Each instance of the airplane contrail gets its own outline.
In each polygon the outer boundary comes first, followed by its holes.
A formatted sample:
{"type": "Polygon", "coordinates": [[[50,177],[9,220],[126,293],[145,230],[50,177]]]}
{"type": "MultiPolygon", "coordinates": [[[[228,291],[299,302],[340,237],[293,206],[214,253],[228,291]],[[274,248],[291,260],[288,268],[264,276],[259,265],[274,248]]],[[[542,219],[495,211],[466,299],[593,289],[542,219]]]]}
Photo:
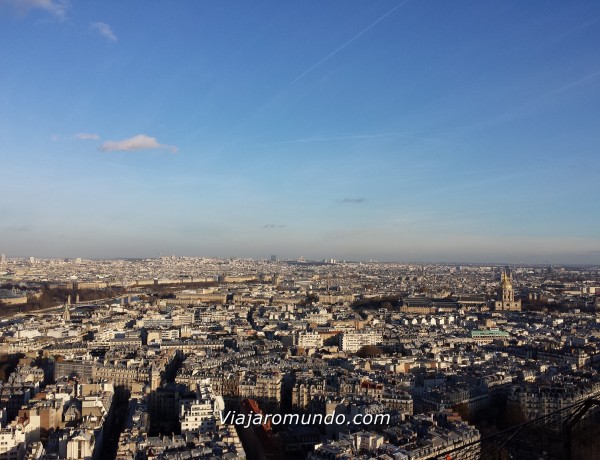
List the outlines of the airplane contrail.
{"type": "Polygon", "coordinates": [[[590,80],[592,80],[599,76],[600,76],[600,70],[596,71],[578,79],[572,81],[562,86],[551,91],[543,96],[548,96],[558,94],[566,91],[572,88],[580,85],[590,80]]]}
{"type": "Polygon", "coordinates": [[[289,83],[289,87],[295,83],[311,72],[319,66],[341,51],[363,35],[383,20],[389,16],[406,3],[409,1],[405,0],[395,6],[367,27],[354,36],[336,49],[320,60],[308,69],[302,73],[289,83]]]}
{"type": "Polygon", "coordinates": [[[373,134],[360,134],[348,135],[330,136],[322,137],[316,136],[268,143],[267,145],[294,144],[305,143],[323,142],[343,140],[351,140],[370,139],[388,137],[397,137],[441,143],[448,144],[448,141],[420,136],[404,133],[375,133],[373,134]]]}

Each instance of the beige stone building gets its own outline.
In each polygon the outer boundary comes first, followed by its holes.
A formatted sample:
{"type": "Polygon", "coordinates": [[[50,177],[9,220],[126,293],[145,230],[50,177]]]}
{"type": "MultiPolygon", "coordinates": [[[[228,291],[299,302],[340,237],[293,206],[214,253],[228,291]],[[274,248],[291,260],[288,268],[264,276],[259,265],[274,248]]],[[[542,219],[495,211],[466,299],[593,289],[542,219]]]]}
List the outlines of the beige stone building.
{"type": "Polygon", "coordinates": [[[497,299],[494,305],[495,310],[506,311],[506,310],[515,311],[521,311],[521,301],[519,300],[515,301],[514,296],[514,290],[512,284],[512,277],[503,270],[501,277],[501,282],[500,286],[498,290],[498,294],[497,299]]]}

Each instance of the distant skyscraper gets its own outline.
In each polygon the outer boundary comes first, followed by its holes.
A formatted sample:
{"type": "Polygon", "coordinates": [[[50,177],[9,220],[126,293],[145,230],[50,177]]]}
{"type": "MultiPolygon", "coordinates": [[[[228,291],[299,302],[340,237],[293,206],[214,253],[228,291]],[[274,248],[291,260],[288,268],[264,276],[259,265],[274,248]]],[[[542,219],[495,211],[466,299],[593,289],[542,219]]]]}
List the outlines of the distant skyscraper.
{"type": "Polygon", "coordinates": [[[271,254],[270,259],[272,262],[276,262],[277,261],[277,257],[276,255],[272,255],[271,254]]]}
{"type": "Polygon", "coordinates": [[[4,265],[6,262],[6,258],[5,254],[1,254],[0,259],[0,264],[4,265]]]}
{"type": "Polygon", "coordinates": [[[31,264],[35,264],[35,256],[34,258],[33,256],[29,258],[29,263],[31,264]]]}

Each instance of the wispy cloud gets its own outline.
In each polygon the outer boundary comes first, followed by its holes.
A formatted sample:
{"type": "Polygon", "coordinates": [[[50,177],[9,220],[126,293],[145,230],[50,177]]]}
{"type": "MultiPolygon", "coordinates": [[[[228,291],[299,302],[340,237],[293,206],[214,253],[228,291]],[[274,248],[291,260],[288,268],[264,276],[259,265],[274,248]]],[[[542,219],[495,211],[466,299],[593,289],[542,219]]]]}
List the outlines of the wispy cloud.
{"type": "Polygon", "coordinates": [[[404,133],[373,133],[371,134],[368,133],[364,134],[356,134],[333,136],[314,136],[289,140],[268,143],[267,145],[292,144],[327,142],[353,140],[364,140],[391,137],[395,137],[441,143],[448,144],[449,142],[443,140],[404,133]]]}
{"type": "Polygon", "coordinates": [[[592,25],[600,21],[600,16],[598,16],[577,25],[569,29],[564,32],[559,34],[554,37],[554,40],[560,40],[572,34],[580,31],[587,28],[592,25]]]}
{"type": "Polygon", "coordinates": [[[266,224],[261,227],[264,229],[269,229],[284,228],[288,226],[281,224],[280,224],[266,224]]]}
{"type": "Polygon", "coordinates": [[[144,134],[140,134],[130,138],[118,141],[106,141],[101,145],[100,150],[105,152],[112,151],[127,151],[150,150],[154,150],[158,149],[167,150],[174,154],[178,151],[177,147],[158,143],[157,139],[144,134]]]}
{"type": "Polygon", "coordinates": [[[98,134],[90,133],[77,133],[73,135],[74,138],[80,140],[100,140],[100,136],[98,134]]]}
{"type": "Polygon", "coordinates": [[[9,6],[19,14],[21,15],[25,15],[34,10],[40,10],[45,11],[62,20],[66,15],[68,4],[68,0],[0,0],[0,6],[9,6]]]}
{"type": "Polygon", "coordinates": [[[340,46],[320,60],[303,72],[290,82],[290,86],[298,81],[314,70],[325,62],[330,59],[374,27],[379,23],[389,16],[406,3],[409,0],[406,0],[399,3],[364,29],[340,46]]]}
{"type": "Polygon", "coordinates": [[[31,227],[27,225],[22,225],[20,226],[11,226],[5,227],[5,230],[11,232],[27,232],[31,230],[31,227]]]}
{"type": "Polygon", "coordinates": [[[98,33],[105,38],[111,42],[117,42],[118,40],[116,35],[112,29],[108,24],[100,22],[96,22],[91,24],[91,29],[98,33]]]}
{"type": "Polygon", "coordinates": [[[341,203],[346,203],[355,204],[362,203],[367,200],[364,199],[366,198],[355,198],[347,197],[340,200],[338,201],[341,203]]]}
{"type": "Polygon", "coordinates": [[[465,129],[472,130],[476,130],[507,122],[539,111],[549,104],[555,103],[561,97],[567,97],[570,91],[578,88],[584,85],[597,84],[600,76],[600,69],[597,69],[588,74],[565,83],[560,86],[546,92],[537,95],[528,100],[522,101],[515,105],[489,118],[484,118],[465,126],[456,127],[455,130],[461,130],[465,129]]]}

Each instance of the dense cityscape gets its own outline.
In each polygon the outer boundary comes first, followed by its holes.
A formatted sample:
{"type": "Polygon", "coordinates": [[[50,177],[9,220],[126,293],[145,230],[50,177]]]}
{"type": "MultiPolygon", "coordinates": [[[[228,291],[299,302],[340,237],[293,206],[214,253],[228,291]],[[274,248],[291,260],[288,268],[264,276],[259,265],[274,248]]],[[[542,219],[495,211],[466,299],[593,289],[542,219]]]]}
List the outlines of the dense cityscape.
{"type": "MultiPolygon", "coordinates": [[[[595,396],[600,392],[600,267],[592,266],[437,264],[291,260],[279,260],[274,255],[265,260],[176,257],[131,260],[21,259],[2,256],[0,270],[2,380],[0,392],[0,458],[13,459],[240,459],[303,458],[316,459],[385,459],[480,458],[461,456],[461,446],[479,455],[482,440],[510,427],[531,422],[595,396]],[[271,422],[242,424],[235,414],[269,414],[271,422]],[[306,414],[321,414],[320,423],[302,423],[306,414]]],[[[512,458],[527,458],[518,445],[510,446],[512,458]]]]}
{"type": "Polygon", "coordinates": [[[166,1],[0,0],[0,460],[600,460],[600,69],[600,1],[556,1],[276,0],[166,1]]]}

